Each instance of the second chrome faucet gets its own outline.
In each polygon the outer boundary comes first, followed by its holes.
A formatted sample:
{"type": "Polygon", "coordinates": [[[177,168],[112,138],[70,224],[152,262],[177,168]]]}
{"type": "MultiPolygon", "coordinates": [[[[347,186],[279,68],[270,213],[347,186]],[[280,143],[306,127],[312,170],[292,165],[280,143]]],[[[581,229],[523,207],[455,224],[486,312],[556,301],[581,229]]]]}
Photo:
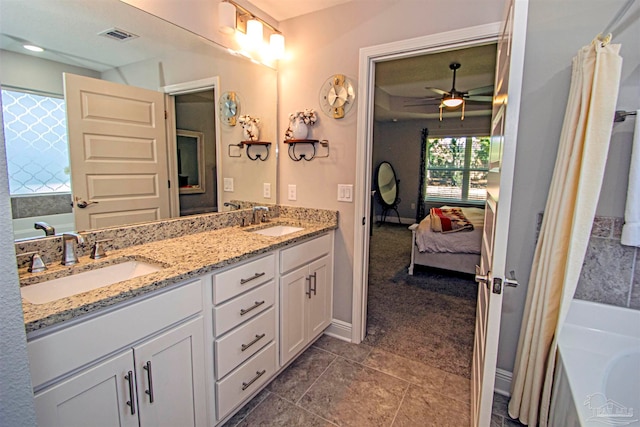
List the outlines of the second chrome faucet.
{"type": "Polygon", "coordinates": [[[61,264],[67,266],[76,264],[78,261],[76,250],[76,244],[84,244],[84,238],[78,233],[64,233],[62,237],[63,242],[62,251],[62,260],[61,264]]]}

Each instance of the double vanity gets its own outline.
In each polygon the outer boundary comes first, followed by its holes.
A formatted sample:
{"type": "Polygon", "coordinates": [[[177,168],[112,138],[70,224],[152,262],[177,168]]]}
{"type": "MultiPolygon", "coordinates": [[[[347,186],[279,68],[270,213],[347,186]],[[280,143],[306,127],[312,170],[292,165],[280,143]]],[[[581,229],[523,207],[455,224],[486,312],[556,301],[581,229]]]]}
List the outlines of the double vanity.
{"type": "MultiPolygon", "coordinates": [[[[334,231],[337,227],[337,212],[276,206],[269,222],[241,228],[242,211],[153,223],[167,232],[169,236],[137,230],[135,226],[103,231],[114,240],[105,258],[93,259],[87,255],[89,248],[80,248],[79,264],[63,267],[57,259],[42,273],[20,272],[28,346],[37,417],[40,425],[99,425],[211,426],[223,423],[302,352],[331,324],[334,231]],[[186,226],[192,233],[172,238],[170,229],[186,226]],[[193,229],[193,221],[215,221],[205,229],[193,229]],[[139,242],[146,233],[155,241],[139,242]],[[50,291],[49,286],[63,291],[50,291]]],[[[88,247],[106,235],[84,236],[88,247]]],[[[57,251],[44,254],[45,263],[57,251]]]]}

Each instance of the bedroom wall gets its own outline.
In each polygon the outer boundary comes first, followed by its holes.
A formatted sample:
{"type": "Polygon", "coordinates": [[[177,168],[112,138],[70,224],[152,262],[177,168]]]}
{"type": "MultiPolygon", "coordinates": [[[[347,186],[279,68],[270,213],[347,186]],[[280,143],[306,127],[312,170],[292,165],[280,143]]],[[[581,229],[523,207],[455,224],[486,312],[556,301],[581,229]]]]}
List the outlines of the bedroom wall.
{"type": "MultiPolygon", "coordinates": [[[[419,194],[420,175],[421,135],[422,129],[427,128],[431,137],[440,137],[474,135],[488,135],[490,131],[490,116],[486,117],[468,117],[463,121],[457,118],[453,119],[446,119],[441,122],[437,119],[407,120],[395,122],[389,121],[378,121],[374,123],[372,176],[375,176],[376,167],[383,161],[389,161],[393,166],[400,181],[400,195],[401,201],[397,208],[402,219],[416,219],[417,207],[421,201],[419,194]]],[[[376,214],[381,212],[380,205],[376,202],[376,214]]],[[[434,203],[426,207],[441,206],[443,203],[434,203]]]]}

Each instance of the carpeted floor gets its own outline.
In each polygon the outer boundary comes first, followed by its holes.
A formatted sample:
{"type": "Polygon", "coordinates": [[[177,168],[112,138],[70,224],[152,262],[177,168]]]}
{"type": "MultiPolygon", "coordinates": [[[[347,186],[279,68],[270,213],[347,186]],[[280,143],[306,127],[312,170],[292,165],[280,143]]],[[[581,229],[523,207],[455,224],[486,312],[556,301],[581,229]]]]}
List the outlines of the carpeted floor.
{"type": "Polygon", "coordinates": [[[406,225],[385,223],[374,228],[370,243],[367,336],[363,343],[424,363],[450,373],[470,378],[477,289],[472,276],[421,267],[416,267],[413,277],[408,275],[407,270],[410,260],[411,234],[406,225]]]}

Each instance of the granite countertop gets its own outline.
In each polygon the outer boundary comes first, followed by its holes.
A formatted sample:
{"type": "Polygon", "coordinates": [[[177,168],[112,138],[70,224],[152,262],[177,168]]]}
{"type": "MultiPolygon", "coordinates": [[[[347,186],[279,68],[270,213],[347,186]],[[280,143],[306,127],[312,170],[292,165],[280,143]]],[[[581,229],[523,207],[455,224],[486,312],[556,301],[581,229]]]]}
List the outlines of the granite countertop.
{"type": "Polygon", "coordinates": [[[23,305],[25,328],[28,333],[113,306],[131,299],[219,269],[224,267],[276,249],[287,246],[337,228],[337,224],[328,222],[307,222],[284,218],[277,218],[260,226],[240,227],[230,227],[134,246],[119,250],[107,251],[108,257],[96,261],[86,256],[79,258],[79,263],[73,266],[50,265],[47,271],[40,273],[29,273],[25,268],[19,271],[21,286],[26,286],[44,281],[79,273],[96,268],[129,260],[137,260],[149,262],[164,267],[160,271],[69,297],[43,304],[32,304],[23,299],[23,305]],[[303,227],[303,230],[278,237],[263,236],[250,231],[281,224],[303,227]]]}

